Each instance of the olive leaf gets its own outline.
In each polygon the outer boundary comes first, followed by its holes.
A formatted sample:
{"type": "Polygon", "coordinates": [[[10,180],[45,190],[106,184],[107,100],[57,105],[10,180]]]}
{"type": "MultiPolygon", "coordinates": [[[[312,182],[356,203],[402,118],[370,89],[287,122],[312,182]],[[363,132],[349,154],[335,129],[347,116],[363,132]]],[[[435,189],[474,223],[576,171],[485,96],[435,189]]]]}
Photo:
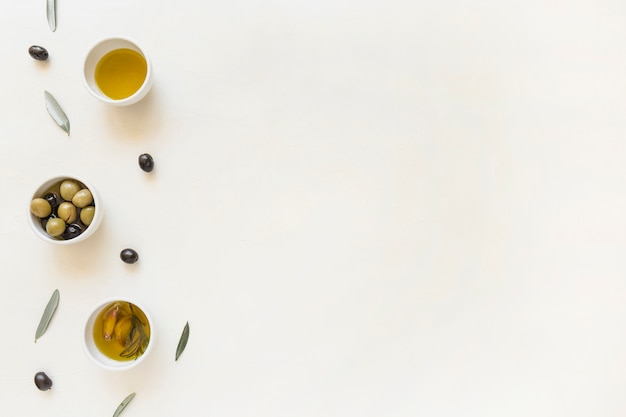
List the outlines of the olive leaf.
{"type": "Polygon", "coordinates": [[[59,104],[53,96],[48,91],[44,91],[44,95],[45,99],[46,107],[50,115],[55,121],[69,136],[70,132],[70,123],[68,118],[59,104]]]}
{"type": "Polygon", "coordinates": [[[47,6],[46,13],[49,26],[53,33],[56,29],[56,0],[47,0],[47,6]]]}
{"type": "Polygon", "coordinates": [[[189,323],[187,322],[184,328],[182,333],[176,350],[175,361],[177,361],[182,353],[185,349],[189,336],[189,323]]]}
{"type": "Polygon", "coordinates": [[[44,311],[39,324],[37,328],[35,338],[35,342],[45,333],[50,322],[55,312],[59,302],[60,296],[59,290],[55,289],[44,311]]]}
{"type": "Polygon", "coordinates": [[[135,397],[136,393],[132,392],[134,393],[129,394],[120,404],[115,411],[113,415],[113,417],[118,417],[126,407],[133,399],[135,397]]]}

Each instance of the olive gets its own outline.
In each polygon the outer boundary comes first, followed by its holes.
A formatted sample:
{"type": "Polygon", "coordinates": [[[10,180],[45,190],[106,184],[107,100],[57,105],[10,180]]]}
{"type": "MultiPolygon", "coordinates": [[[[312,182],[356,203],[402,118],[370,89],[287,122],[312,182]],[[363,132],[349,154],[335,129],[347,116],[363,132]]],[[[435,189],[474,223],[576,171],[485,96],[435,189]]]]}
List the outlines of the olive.
{"type": "Polygon", "coordinates": [[[62,235],[65,230],[66,226],[65,221],[59,218],[50,218],[46,225],[46,231],[50,236],[55,237],[62,235]]]}
{"type": "Polygon", "coordinates": [[[72,203],[78,208],[82,208],[87,206],[93,202],[93,197],[89,189],[83,188],[74,195],[72,199],[72,203]]]}
{"type": "Polygon", "coordinates": [[[74,223],[67,225],[67,226],[63,234],[62,233],[62,238],[67,240],[72,239],[80,235],[83,231],[82,226],[76,223],[74,223]]]}
{"type": "Polygon", "coordinates": [[[77,181],[68,179],[63,181],[60,186],[60,193],[63,199],[67,201],[71,201],[74,196],[78,191],[82,189],[82,188],[77,181]]]}
{"type": "Polygon", "coordinates": [[[50,217],[40,219],[40,222],[43,230],[46,230],[47,223],[52,216],[50,217]]]}
{"type": "Polygon", "coordinates": [[[150,172],[153,170],[154,166],[154,162],[153,158],[150,154],[146,153],[140,155],[138,159],[140,168],[146,172],[150,172]]]}
{"type": "Polygon", "coordinates": [[[87,226],[89,226],[93,220],[95,213],[95,207],[93,206],[88,206],[80,210],[80,218],[81,222],[87,226]]]}
{"type": "Polygon", "coordinates": [[[58,207],[59,203],[59,197],[54,193],[50,192],[43,196],[43,199],[47,201],[50,204],[53,211],[58,207]]]}
{"type": "Polygon", "coordinates": [[[49,55],[47,50],[40,46],[34,45],[29,47],[28,51],[31,57],[36,60],[43,61],[47,60],[49,55]]]}
{"type": "Polygon", "coordinates": [[[52,211],[52,208],[48,201],[42,198],[36,198],[31,201],[30,205],[30,209],[31,213],[40,218],[44,218],[50,215],[52,211]]]}
{"type": "Polygon", "coordinates": [[[57,214],[59,218],[63,219],[67,223],[71,223],[76,220],[78,216],[78,212],[76,206],[69,202],[64,202],[59,205],[57,210],[57,214]]]}
{"type": "Polygon", "coordinates": [[[132,249],[128,248],[123,250],[122,250],[120,254],[120,257],[122,261],[129,264],[133,264],[138,261],[139,256],[137,252],[132,249]]]}
{"type": "Polygon", "coordinates": [[[53,384],[51,379],[47,376],[45,372],[37,372],[34,378],[34,382],[38,389],[42,391],[46,391],[50,389],[51,388],[53,384]]]}

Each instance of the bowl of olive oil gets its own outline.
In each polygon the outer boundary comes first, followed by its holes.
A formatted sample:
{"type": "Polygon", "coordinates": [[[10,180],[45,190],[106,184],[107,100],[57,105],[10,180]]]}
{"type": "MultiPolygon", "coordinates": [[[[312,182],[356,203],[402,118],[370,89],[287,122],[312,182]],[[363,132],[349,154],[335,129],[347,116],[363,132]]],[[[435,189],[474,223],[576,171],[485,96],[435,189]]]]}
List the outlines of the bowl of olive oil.
{"type": "Polygon", "coordinates": [[[117,106],[123,106],[133,104],[141,100],[150,90],[152,83],[152,68],[149,58],[137,44],[127,39],[119,38],[107,38],[94,45],[87,54],[84,65],[84,82],[87,89],[92,95],[103,102],[117,106]]]}
{"type": "Polygon", "coordinates": [[[145,308],[133,301],[120,297],[103,300],[92,309],[85,326],[83,338],[83,345],[88,356],[94,363],[108,370],[124,370],[132,368],[143,361],[153,346],[154,330],[150,316],[145,308]]]}

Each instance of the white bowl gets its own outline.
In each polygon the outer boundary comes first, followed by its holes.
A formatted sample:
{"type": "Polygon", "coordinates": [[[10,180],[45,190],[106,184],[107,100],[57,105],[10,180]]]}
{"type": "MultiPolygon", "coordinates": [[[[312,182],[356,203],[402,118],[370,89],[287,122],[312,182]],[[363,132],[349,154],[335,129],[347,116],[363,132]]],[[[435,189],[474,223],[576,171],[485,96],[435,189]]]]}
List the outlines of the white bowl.
{"type": "Polygon", "coordinates": [[[42,197],[56,184],[60,183],[66,179],[73,179],[83,184],[92,194],[94,202],[96,208],[94,217],[91,223],[81,234],[74,238],[65,240],[50,236],[43,227],[41,223],[41,219],[31,213],[29,208],[29,223],[34,233],[44,241],[60,245],[65,245],[74,244],[83,241],[95,233],[103,219],[103,207],[100,196],[92,184],[80,177],[67,174],[69,175],[57,175],[49,179],[39,186],[36,191],[32,194],[29,204],[35,198],[42,197]]]}
{"type": "Polygon", "coordinates": [[[136,103],[146,96],[152,85],[152,65],[146,53],[135,43],[127,39],[121,38],[109,38],[100,41],[92,47],[86,56],[84,64],[83,80],[88,91],[96,98],[102,102],[116,106],[126,106],[136,103]],[[143,85],[132,95],[123,99],[113,99],[107,96],[101,91],[96,82],[95,77],[96,66],[102,57],[113,50],[121,49],[126,48],[136,51],[145,58],[147,65],[147,73],[143,85]]]}
{"type": "MultiPolygon", "coordinates": [[[[84,328],[82,340],[83,347],[88,357],[97,365],[107,370],[116,371],[128,370],[138,365],[145,360],[151,351],[154,344],[155,327],[152,319],[149,313],[144,306],[135,301],[125,297],[112,297],[99,302],[96,306],[91,309],[84,328]],[[148,345],[144,353],[134,360],[126,360],[120,361],[112,359],[104,355],[95,344],[94,337],[94,326],[98,315],[106,308],[115,302],[131,303],[143,312],[148,322],[150,329],[150,336],[148,345]]],[[[116,343],[114,340],[110,343],[116,343]]]]}

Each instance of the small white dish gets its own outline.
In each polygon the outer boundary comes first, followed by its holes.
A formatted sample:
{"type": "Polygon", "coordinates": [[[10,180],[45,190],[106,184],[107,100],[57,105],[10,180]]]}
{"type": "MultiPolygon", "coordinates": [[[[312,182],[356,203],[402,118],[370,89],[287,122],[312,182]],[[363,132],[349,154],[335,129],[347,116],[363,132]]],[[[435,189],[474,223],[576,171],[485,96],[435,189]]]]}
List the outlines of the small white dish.
{"type": "Polygon", "coordinates": [[[99,42],[92,47],[86,56],[84,63],[83,76],[84,83],[87,89],[94,97],[103,102],[115,106],[127,106],[138,102],[146,96],[152,86],[153,74],[152,66],[149,58],[143,50],[135,43],[127,39],[121,38],[107,38],[99,42]],[[133,94],[125,98],[119,99],[113,99],[104,94],[98,86],[95,78],[96,68],[101,59],[110,52],[114,51],[120,49],[130,49],[137,52],[145,59],[147,66],[147,72],[143,83],[139,89],[133,94]]]}
{"type": "MultiPolygon", "coordinates": [[[[97,365],[106,370],[117,371],[127,370],[135,367],[145,360],[151,351],[154,344],[155,327],[152,319],[148,311],[144,306],[131,299],[124,297],[112,297],[99,302],[96,306],[91,309],[85,323],[82,339],[84,349],[88,357],[97,365]],[[149,327],[149,341],[145,350],[142,354],[135,359],[125,360],[115,360],[105,355],[98,347],[94,339],[94,331],[99,332],[101,328],[95,329],[98,317],[104,310],[109,309],[115,302],[124,303],[131,303],[134,308],[138,308],[144,315],[149,327]]],[[[114,339],[105,343],[118,343],[114,339]]]]}
{"type": "Polygon", "coordinates": [[[39,186],[31,196],[29,203],[36,198],[42,198],[51,188],[65,180],[69,179],[77,181],[90,191],[93,198],[93,205],[95,208],[93,219],[89,225],[85,228],[81,234],[70,239],[64,239],[57,237],[52,237],[47,233],[42,224],[42,220],[29,211],[29,223],[35,235],[47,242],[59,245],[66,245],[78,243],[86,239],[95,233],[102,221],[103,217],[103,205],[99,194],[92,184],[80,177],[68,174],[66,175],[57,175],[47,180],[39,186]]]}

